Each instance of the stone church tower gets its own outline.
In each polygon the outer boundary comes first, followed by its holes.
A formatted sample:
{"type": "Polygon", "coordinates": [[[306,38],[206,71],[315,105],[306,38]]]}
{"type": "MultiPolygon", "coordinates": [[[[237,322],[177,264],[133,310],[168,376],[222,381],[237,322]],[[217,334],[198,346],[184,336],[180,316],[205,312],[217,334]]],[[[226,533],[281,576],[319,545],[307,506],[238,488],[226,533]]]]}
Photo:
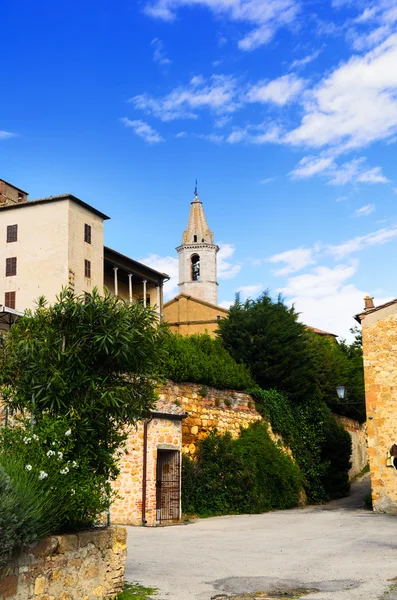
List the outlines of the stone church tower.
{"type": "Polygon", "coordinates": [[[188,225],[183,235],[182,244],[177,249],[179,261],[179,293],[188,295],[217,306],[218,300],[217,263],[217,253],[220,249],[214,242],[214,237],[208,226],[202,203],[199,198],[196,187],[195,196],[191,204],[188,225]]]}

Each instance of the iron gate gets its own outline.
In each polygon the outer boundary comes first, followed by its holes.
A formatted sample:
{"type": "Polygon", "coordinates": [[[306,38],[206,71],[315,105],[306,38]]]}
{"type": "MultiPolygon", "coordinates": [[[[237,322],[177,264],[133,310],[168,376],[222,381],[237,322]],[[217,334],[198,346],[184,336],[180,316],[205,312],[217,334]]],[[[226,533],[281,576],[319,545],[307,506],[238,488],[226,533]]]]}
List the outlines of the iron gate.
{"type": "Polygon", "coordinates": [[[161,523],[179,521],[180,517],[180,452],[177,450],[159,450],[157,452],[156,486],[156,513],[157,521],[161,523]]]}

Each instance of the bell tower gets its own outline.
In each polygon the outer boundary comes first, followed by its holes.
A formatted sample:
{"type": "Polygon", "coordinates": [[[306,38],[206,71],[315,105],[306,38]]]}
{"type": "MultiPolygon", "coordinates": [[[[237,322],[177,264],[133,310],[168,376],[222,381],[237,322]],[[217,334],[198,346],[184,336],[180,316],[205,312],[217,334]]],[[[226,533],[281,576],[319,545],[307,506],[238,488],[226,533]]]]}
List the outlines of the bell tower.
{"type": "Polygon", "coordinates": [[[217,253],[220,249],[214,242],[214,235],[209,229],[202,205],[198,195],[197,182],[193,200],[191,204],[187,227],[183,234],[182,243],[177,249],[179,262],[179,293],[184,293],[201,300],[217,305],[218,299],[217,266],[217,253]]]}

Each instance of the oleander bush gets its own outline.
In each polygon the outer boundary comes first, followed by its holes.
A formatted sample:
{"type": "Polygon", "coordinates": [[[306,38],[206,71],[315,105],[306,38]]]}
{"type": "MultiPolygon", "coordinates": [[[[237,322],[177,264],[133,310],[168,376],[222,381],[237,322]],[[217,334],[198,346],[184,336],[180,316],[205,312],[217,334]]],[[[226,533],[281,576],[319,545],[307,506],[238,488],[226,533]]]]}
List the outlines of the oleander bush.
{"type": "Polygon", "coordinates": [[[109,294],[101,297],[96,290],[77,298],[71,290],[64,289],[53,306],[47,306],[44,299],[40,299],[36,310],[27,312],[11,329],[0,351],[0,391],[6,408],[21,416],[14,420],[13,426],[0,431],[0,507],[4,507],[3,521],[9,522],[8,535],[0,535],[0,556],[7,556],[29,538],[37,538],[55,531],[71,531],[94,526],[102,517],[112,499],[111,482],[119,473],[118,460],[127,436],[126,427],[147,416],[155,401],[154,380],[163,351],[163,341],[167,334],[153,311],[138,304],[133,305],[109,294]],[[31,530],[27,528],[26,540],[15,528],[13,549],[9,545],[12,538],[13,510],[23,524],[31,519],[31,530]],[[49,517],[48,527],[42,528],[42,506],[49,517]],[[52,518],[54,506],[57,514],[52,518]]]}
{"type": "Polygon", "coordinates": [[[242,430],[239,438],[233,439],[228,432],[219,436],[216,431],[199,442],[197,459],[193,460],[185,456],[183,460],[182,493],[182,507],[184,512],[204,516],[228,514],[261,513],[269,510],[290,508],[297,505],[302,487],[302,477],[298,467],[269,436],[266,424],[257,422],[242,430]]]}

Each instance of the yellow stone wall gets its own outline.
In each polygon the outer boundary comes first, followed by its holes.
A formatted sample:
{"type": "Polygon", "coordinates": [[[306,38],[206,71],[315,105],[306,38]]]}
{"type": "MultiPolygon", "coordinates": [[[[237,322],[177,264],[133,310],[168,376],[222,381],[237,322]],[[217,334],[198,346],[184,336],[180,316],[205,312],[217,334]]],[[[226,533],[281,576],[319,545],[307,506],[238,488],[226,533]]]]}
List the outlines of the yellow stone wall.
{"type": "MultiPolygon", "coordinates": [[[[229,430],[234,437],[239,435],[241,426],[246,427],[252,423],[263,419],[256,410],[253,399],[249,394],[231,390],[221,390],[196,384],[167,382],[159,391],[160,399],[180,404],[183,409],[189,414],[182,422],[182,453],[194,456],[197,450],[197,442],[205,437],[216,428],[219,433],[224,433],[229,430]]],[[[277,441],[282,439],[273,433],[269,424],[269,432],[277,441]]]]}
{"type": "Polygon", "coordinates": [[[361,424],[357,421],[344,416],[334,414],[334,416],[337,420],[351,436],[352,444],[351,467],[349,471],[349,479],[352,479],[361,472],[368,463],[367,434],[367,427],[365,423],[361,424]]]}
{"type": "Polygon", "coordinates": [[[397,513],[397,470],[391,466],[387,466],[387,455],[392,445],[397,442],[397,309],[395,305],[363,316],[362,323],[364,364],[367,416],[368,436],[368,450],[371,476],[373,507],[376,512],[384,512],[397,513]]]}
{"type": "Polygon", "coordinates": [[[189,335],[208,332],[210,335],[215,336],[219,321],[218,317],[222,318],[226,318],[228,314],[228,310],[206,303],[200,302],[192,297],[184,295],[180,295],[165,304],[163,310],[164,316],[164,320],[170,324],[171,331],[185,335],[189,335]]]}
{"type": "MultiPolygon", "coordinates": [[[[140,422],[137,427],[130,430],[127,442],[126,453],[122,455],[120,463],[120,475],[114,484],[114,487],[120,497],[111,506],[111,522],[129,525],[142,525],[143,449],[143,422],[140,422]]],[[[155,417],[148,425],[147,464],[146,511],[147,525],[156,525],[156,478],[157,450],[166,448],[181,451],[182,445],[182,426],[180,420],[155,417]]]]}
{"type": "Polygon", "coordinates": [[[6,576],[0,579],[0,598],[10,600],[97,600],[114,597],[123,589],[126,554],[127,531],[121,527],[111,527],[72,534],[51,536],[27,547],[7,569],[6,576]]]}

